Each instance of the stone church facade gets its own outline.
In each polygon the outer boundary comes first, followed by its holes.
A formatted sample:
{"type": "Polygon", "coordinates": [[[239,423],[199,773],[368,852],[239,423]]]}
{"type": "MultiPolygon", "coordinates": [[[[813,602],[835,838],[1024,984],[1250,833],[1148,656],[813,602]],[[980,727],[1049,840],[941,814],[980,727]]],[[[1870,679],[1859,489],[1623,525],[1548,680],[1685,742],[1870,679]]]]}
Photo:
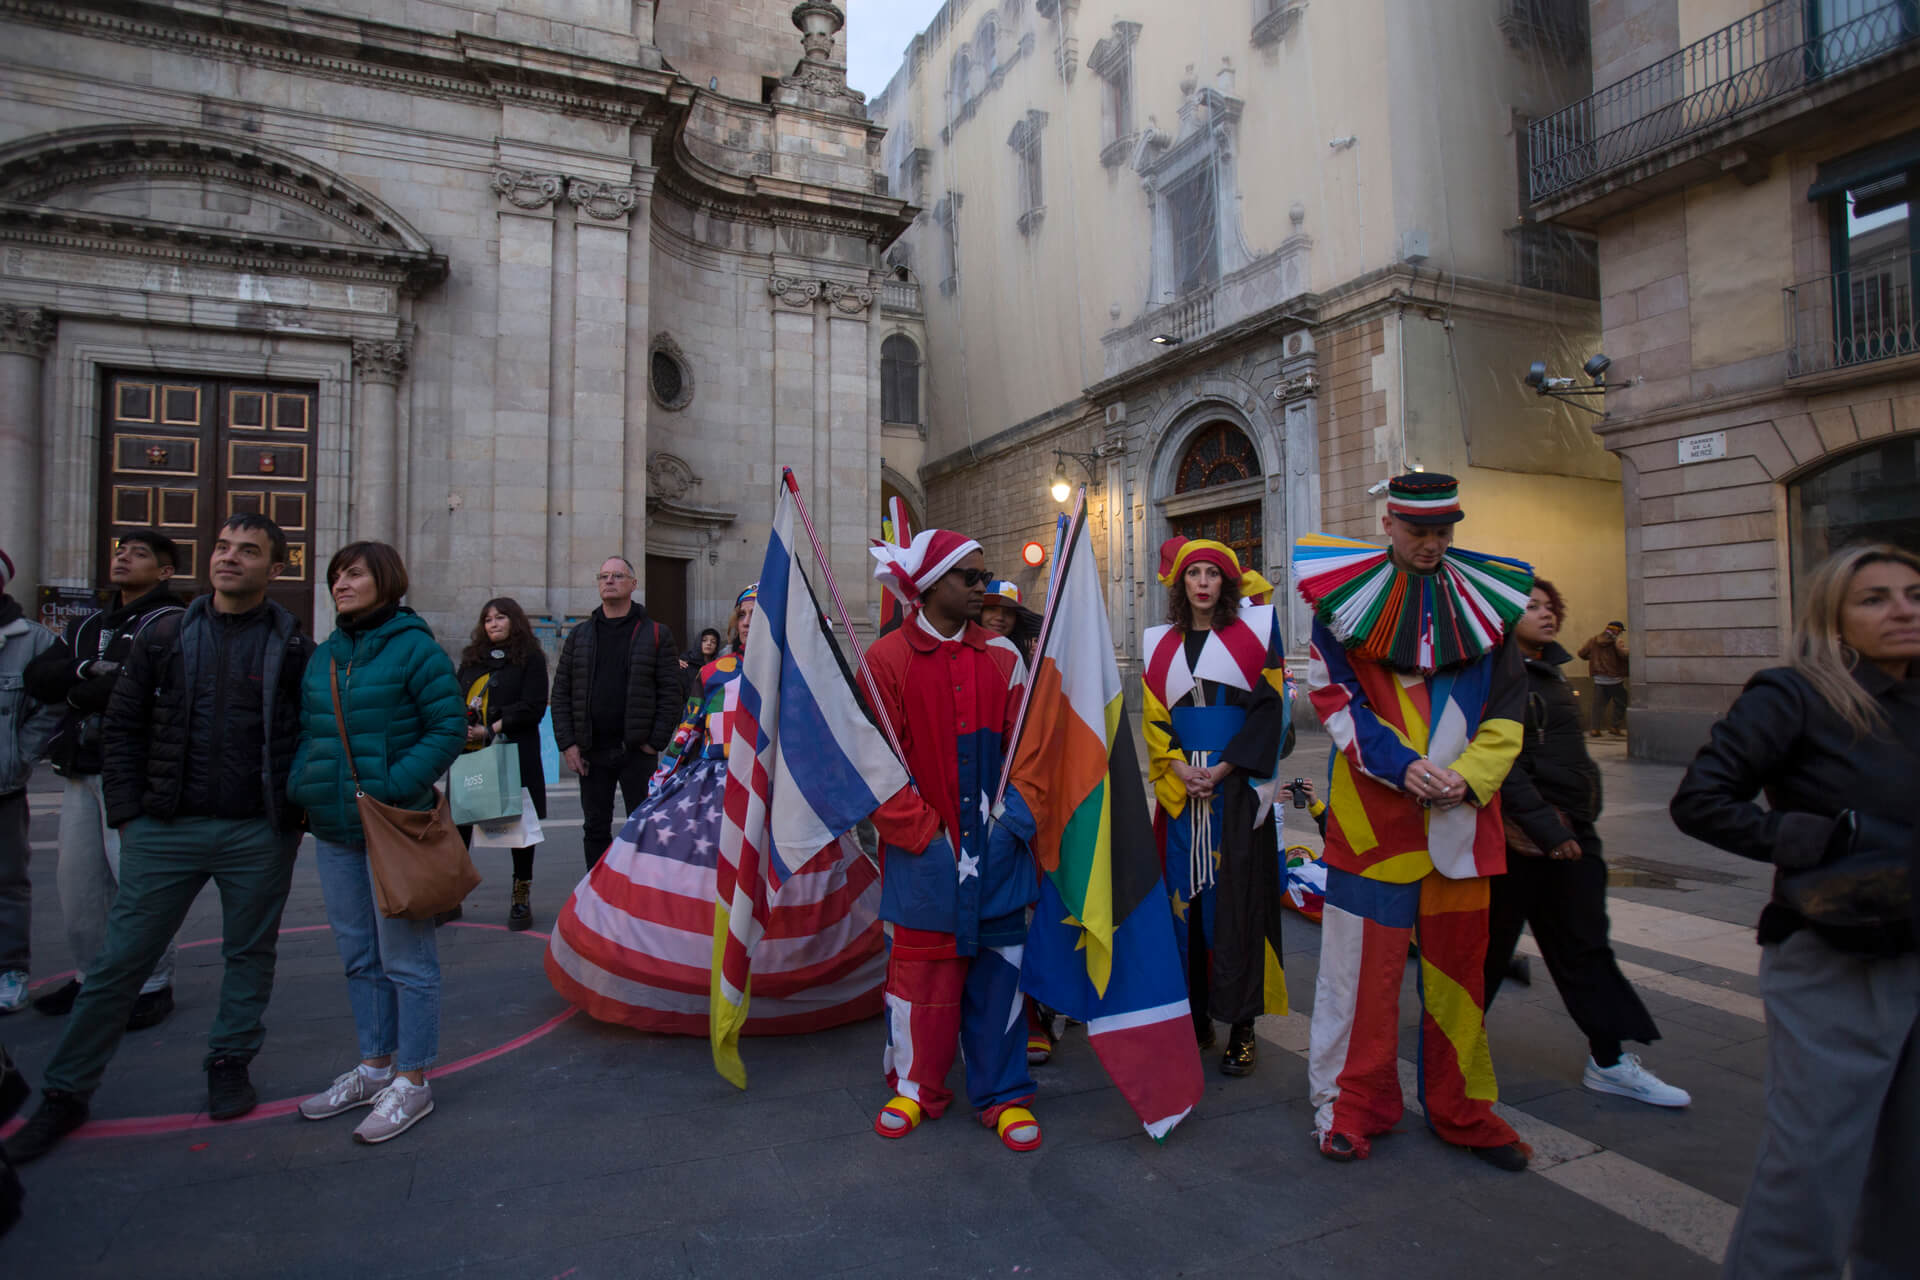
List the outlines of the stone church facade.
{"type": "Polygon", "coordinates": [[[881,343],[918,325],[916,295],[886,288],[877,264],[910,212],[879,175],[880,132],[845,82],[838,37],[845,15],[825,0],[690,0],[657,6],[650,0],[332,0],[319,4],[0,0],[0,542],[23,568],[15,594],[101,583],[115,533],[155,524],[183,543],[185,586],[203,589],[212,533],[230,511],[265,510],[286,527],[296,555],[281,598],[323,633],[330,622],[323,571],[334,549],[358,537],[394,542],[413,569],[412,604],[454,645],[490,595],[514,595],[531,614],[558,621],[594,606],[593,570],[611,553],[636,562],[652,611],[682,631],[722,622],[738,588],[757,574],[781,467],[795,468],[842,583],[872,607],[864,550],[883,501],[881,343]]]}

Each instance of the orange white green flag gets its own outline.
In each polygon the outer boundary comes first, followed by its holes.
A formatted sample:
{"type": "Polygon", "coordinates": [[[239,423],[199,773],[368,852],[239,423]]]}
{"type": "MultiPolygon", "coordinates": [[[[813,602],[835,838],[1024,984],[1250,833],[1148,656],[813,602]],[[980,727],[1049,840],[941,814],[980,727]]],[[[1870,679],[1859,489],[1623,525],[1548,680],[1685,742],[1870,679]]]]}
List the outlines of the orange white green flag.
{"type": "Polygon", "coordinates": [[[1034,851],[1043,873],[1039,901],[1024,952],[1022,988],[1044,1004],[1088,1025],[1091,1044],[1114,1083],[1156,1140],[1162,1139],[1200,1100],[1204,1086],[1180,961],[1108,622],[1107,605],[1085,523],[1084,499],[1061,545],[1009,778],[1036,817],[1034,851]]]}

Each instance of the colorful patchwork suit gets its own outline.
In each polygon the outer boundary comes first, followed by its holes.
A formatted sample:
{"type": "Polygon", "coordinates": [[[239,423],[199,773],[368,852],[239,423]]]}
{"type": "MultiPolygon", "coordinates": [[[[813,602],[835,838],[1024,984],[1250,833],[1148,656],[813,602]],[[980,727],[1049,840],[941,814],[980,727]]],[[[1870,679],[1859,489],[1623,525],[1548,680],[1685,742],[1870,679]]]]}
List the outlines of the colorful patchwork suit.
{"type": "Polygon", "coordinates": [[[1342,1134],[1365,1156],[1368,1138],[1393,1128],[1404,1111],[1397,1062],[1399,994],[1410,939],[1419,944],[1420,1040],[1418,1088],[1429,1126],[1444,1140],[1467,1147],[1499,1147],[1518,1141],[1515,1131],[1492,1112],[1497,1093],[1484,1026],[1483,968],[1488,936],[1489,877],[1506,869],[1498,791],[1519,750],[1526,688],[1520,654],[1510,640],[1467,663],[1430,674],[1398,671],[1348,652],[1322,622],[1315,621],[1308,680],[1312,701],[1335,744],[1325,855],[1327,886],[1320,965],[1312,1023],[1309,1074],[1319,1135],[1342,1134]],[[1423,757],[1459,772],[1469,786],[1467,801],[1451,809],[1426,808],[1399,787],[1409,765],[1423,757]]]}
{"type": "Polygon", "coordinates": [[[1034,829],[1031,813],[1011,788],[1002,820],[990,822],[989,811],[1027,676],[1020,654],[1012,643],[970,622],[955,639],[943,639],[917,610],[905,623],[875,642],[866,655],[918,790],[903,789],[872,816],[883,843],[881,917],[892,925],[885,1002],[889,1029],[885,1065],[889,1086],[937,1118],[953,1098],[945,1083],[957,1048],[964,1048],[968,1099],[990,1127],[1006,1107],[1030,1103],[1036,1090],[1026,1063],[1026,1030],[1019,982],[1026,931],[1026,910],[1038,897],[1038,873],[1029,848],[1034,829]]]}

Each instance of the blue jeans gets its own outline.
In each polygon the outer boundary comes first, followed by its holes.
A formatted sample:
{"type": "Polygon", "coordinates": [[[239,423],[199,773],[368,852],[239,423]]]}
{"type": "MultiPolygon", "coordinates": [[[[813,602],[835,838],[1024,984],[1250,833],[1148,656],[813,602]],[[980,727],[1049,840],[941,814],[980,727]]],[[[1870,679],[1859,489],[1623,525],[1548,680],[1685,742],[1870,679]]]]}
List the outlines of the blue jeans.
{"type": "Polygon", "coordinates": [[[362,1059],[371,1059],[393,1054],[397,1071],[421,1070],[432,1064],[438,1055],[440,978],[434,922],[382,917],[377,907],[365,846],[336,844],[317,840],[317,866],[329,922],[342,958],[362,1059]]]}

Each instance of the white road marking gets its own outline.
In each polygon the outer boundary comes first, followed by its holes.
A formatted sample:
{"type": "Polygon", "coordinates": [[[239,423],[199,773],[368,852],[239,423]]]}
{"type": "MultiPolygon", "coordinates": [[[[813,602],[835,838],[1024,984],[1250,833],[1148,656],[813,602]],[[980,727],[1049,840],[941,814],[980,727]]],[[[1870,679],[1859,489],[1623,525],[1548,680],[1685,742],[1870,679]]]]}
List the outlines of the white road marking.
{"type": "MultiPolygon", "coordinates": [[[[1620,970],[1635,986],[1676,996],[1689,1002],[1713,1008],[1757,1022],[1765,1023],[1763,1001],[1758,997],[1615,958],[1620,970]]],[[[1541,955],[1538,945],[1531,936],[1522,936],[1517,949],[1522,953],[1537,958],[1541,955]]],[[[1543,975],[1542,981],[1551,981],[1543,975]]]]}
{"type": "MultiPolygon", "coordinates": [[[[1737,1212],[1735,1206],[1505,1103],[1498,1103],[1495,1109],[1534,1151],[1528,1170],[1716,1264],[1722,1262],[1737,1212]]],[[[1310,1015],[1259,1018],[1256,1033],[1275,1046],[1305,1058],[1310,1030],[1310,1015]]],[[[1403,1058],[1397,1061],[1407,1115],[1424,1115],[1417,1100],[1416,1065],[1403,1058]]]]}
{"type": "Polygon", "coordinates": [[[1654,906],[1610,896],[1607,905],[1612,941],[1683,958],[1753,976],[1759,973],[1760,948],[1755,942],[1752,922],[1733,924],[1663,907],[1654,906]]]}

